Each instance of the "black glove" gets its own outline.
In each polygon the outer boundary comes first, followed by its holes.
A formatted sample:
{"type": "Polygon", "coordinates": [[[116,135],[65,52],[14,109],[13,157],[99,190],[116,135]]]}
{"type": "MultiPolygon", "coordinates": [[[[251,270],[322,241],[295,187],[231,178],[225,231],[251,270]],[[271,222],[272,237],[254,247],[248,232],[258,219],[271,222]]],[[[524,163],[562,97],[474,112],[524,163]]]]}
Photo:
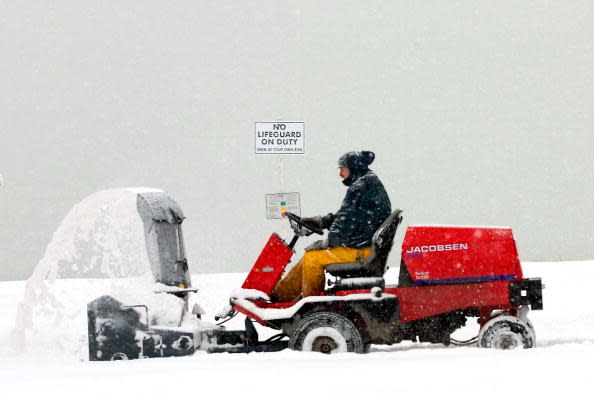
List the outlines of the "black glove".
{"type": "Polygon", "coordinates": [[[328,239],[326,238],[324,239],[315,241],[304,249],[306,251],[323,250],[328,248],[328,239]]]}

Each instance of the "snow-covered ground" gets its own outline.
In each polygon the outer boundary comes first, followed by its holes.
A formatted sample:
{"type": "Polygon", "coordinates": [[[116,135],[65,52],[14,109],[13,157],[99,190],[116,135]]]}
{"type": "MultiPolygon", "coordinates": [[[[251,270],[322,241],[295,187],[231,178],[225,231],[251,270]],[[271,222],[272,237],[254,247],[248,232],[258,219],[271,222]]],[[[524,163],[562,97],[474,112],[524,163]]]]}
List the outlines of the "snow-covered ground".
{"type": "MultiPolygon", "coordinates": [[[[342,354],[329,356],[320,354],[295,352],[288,350],[276,353],[232,354],[213,354],[197,353],[193,357],[137,360],[124,362],[86,362],[86,323],[85,304],[111,286],[109,280],[60,279],[47,288],[53,300],[47,307],[45,315],[37,316],[32,324],[34,329],[28,332],[25,351],[17,354],[11,346],[15,339],[11,337],[19,304],[24,294],[25,282],[0,282],[0,392],[54,391],[67,392],[133,391],[144,392],[192,390],[197,391],[256,391],[303,392],[442,392],[479,391],[484,392],[535,391],[591,391],[590,367],[594,352],[594,310],[591,305],[591,283],[594,276],[594,261],[549,263],[524,263],[526,277],[542,277],[546,287],[544,294],[545,310],[529,313],[537,334],[537,347],[530,350],[501,351],[473,348],[411,343],[407,342],[391,346],[374,346],[369,354],[342,354]]],[[[200,289],[197,299],[210,317],[223,307],[231,290],[241,285],[244,273],[193,275],[193,284],[200,289]]],[[[473,320],[456,334],[456,338],[467,338],[476,334],[477,326],[473,320]]],[[[388,272],[388,282],[396,282],[396,268],[388,272]]],[[[229,328],[240,328],[243,322],[237,317],[229,328]]]]}

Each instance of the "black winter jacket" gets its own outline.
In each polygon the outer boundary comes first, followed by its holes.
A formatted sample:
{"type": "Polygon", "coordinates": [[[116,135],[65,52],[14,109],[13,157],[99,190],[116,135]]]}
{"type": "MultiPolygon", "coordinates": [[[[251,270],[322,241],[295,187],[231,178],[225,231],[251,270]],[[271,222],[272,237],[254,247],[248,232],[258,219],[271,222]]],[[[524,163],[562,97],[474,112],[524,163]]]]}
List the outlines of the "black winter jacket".
{"type": "Polygon", "coordinates": [[[387,219],[391,212],[391,203],[383,185],[375,173],[369,169],[359,174],[352,175],[348,179],[350,184],[340,208],[336,214],[330,213],[322,218],[323,228],[329,228],[328,237],[328,248],[341,246],[355,248],[365,248],[371,246],[373,235],[379,226],[387,219]]]}

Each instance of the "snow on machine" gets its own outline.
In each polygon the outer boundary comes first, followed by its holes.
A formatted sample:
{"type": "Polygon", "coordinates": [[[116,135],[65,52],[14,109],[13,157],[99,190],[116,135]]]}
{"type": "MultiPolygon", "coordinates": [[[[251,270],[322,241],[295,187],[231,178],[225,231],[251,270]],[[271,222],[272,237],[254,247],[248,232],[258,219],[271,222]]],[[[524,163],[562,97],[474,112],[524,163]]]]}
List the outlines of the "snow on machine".
{"type": "MultiPolygon", "coordinates": [[[[151,325],[148,316],[150,311],[146,305],[127,305],[109,296],[99,298],[88,304],[89,360],[108,360],[191,355],[196,350],[224,352],[276,351],[286,349],[331,353],[345,351],[363,353],[368,351],[371,344],[394,344],[405,340],[434,343],[464,345],[504,349],[534,347],[535,331],[527,316],[529,310],[543,309],[541,278],[524,278],[511,228],[499,227],[408,226],[403,242],[398,285],[386,285],[384,275],[396,232],[402,220],[402,210],[395,210],[375,232],[370,256],[362,262],[331,264],[324,268],[329,278],[323,293],[291,302],[271,302],[270,295],[294,253],[294,246],[306,229],[321,235],[321,230],[309,225],[294,214],[286,213],[295,234],[288,244],[275,233],[270,236],[242,286],[231,294],[228,307],[216,317],[230,319],[239,314],[245,315],[245,330],[229,330],[217,325],[189,322],[188,293],[192,291],[181,233],[183,214],[175,202],[163,192],[138,195],[138,210],[144,221],[148,253],[155,281],[162,284],[165,292],[185,301],[185,313],[176,326],[151,325]],[[478,335],[473,339],[459,342],[451,337],[452,333],[464,325],[469,317],[478,317],[478,335]],[[259,340],[253,321],[280,333],[263,341],[259,340]]],[[[194,305],[192,318],[199,320],[202,309],[194,305]]]]}

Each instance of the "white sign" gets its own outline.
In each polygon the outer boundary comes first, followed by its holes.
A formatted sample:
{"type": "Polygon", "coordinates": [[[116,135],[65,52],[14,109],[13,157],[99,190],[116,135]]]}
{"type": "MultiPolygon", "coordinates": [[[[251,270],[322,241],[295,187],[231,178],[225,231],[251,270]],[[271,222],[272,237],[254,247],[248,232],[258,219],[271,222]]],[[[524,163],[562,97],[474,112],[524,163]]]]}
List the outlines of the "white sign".
{"type": "Polygon", "coordinates": [[[281,219],[286,217],[286,212],[290,212],[299,216],[301,215],[300,206],[300,194],[296,192],[290,193],[266,194],[266,207],[268,219],[281,219]]]}
{"type": "Polygon", "coordinates": [[[304,154],[305,150],[304,148],[305,130],[304,122],[255,122],[255,154],[304,154]]]}

